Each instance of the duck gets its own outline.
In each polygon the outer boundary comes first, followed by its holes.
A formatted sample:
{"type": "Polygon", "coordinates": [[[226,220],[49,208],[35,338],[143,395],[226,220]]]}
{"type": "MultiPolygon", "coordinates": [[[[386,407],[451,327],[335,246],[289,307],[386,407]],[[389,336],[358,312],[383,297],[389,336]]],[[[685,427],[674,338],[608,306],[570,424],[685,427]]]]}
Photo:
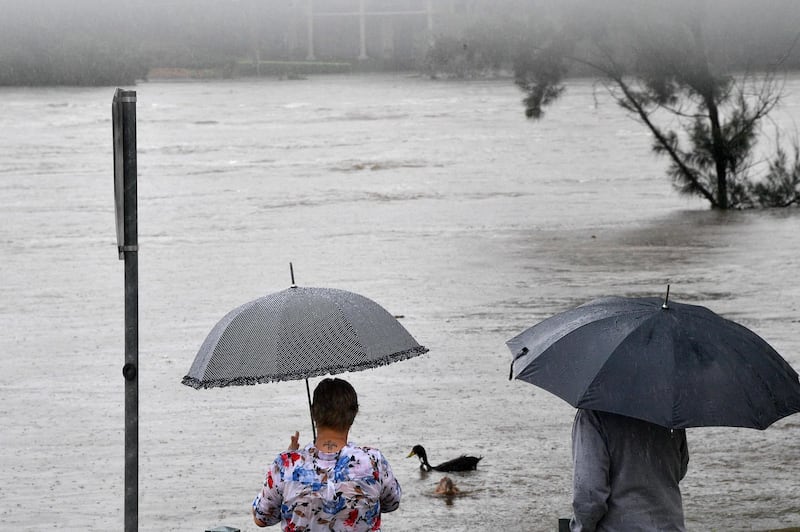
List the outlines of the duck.
{"type": "Polygon", "coordinates": [[[424,471],[429,471],[433,470],[443,472],[466,471],[476,470],[478,463],[483,457],[462,455],[459,457],[442,463],[435,466],[431,466],[428,461],[426,452],[423,446],[419,445],[415,445],[412,449],[408,457],[417,456],[420,461],[420,469],[424,471]]]}

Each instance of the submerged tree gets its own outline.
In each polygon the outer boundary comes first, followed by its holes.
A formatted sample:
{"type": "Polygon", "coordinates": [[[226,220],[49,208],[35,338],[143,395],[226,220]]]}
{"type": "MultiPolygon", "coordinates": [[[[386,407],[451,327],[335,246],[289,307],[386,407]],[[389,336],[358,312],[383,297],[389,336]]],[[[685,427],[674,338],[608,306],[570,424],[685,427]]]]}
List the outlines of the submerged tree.
{"type": "Polygon", "coordinates": [[[794,165],[788,162],[789,156],[779,144],[764,176],[754,176],[756,145],[761,133],[762,122],[781,100],[782,86],[776,74],[780,57],[771,65],[765,65],[757,75],[727,72],[724,55],[714,55],[709,49],[702,2],[628,2],[627,17],[621,17],[617,9],[614,20],[604,20],[602,11],[591,12],[585,3],[580,17],[574,15],[551,39],[528,47],[515,61],[515,82],[525,93],[526,116],[541,119],[545,109],[563,93],[565,75],[577,71],[594,76],[623,109],[650,131],[653,137],[653,151],[669,159],[668,173],[679,192],[703,197],[715,208],[724,209],[763,206],[788,206],[800,202],[799,156],[795,148],[794,165]]]}

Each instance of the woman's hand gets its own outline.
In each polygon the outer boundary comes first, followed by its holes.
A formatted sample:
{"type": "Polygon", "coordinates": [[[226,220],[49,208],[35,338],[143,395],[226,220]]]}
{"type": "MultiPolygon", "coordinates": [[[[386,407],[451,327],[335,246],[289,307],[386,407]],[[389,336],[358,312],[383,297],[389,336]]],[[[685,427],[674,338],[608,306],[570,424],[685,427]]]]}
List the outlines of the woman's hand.
{"type": "Polygon", "coordinates": [[[288,448],[290,450],[298,450],[299,448],[299,431],[296,431],[294,435],[291,438],[290,444],[288,448]]]}

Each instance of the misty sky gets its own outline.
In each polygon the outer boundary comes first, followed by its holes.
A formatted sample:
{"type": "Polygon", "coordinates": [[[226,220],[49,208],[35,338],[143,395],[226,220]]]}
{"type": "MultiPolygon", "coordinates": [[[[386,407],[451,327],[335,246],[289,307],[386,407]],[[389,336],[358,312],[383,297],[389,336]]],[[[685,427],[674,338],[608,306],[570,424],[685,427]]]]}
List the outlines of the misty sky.
{"type": "MultiPolygon", "coordinates": [[[[304,14],[307,0],[128,0],[122,3],[103,0],[0,0],[0,75],[5,61],[41,61],[46,57],[87,54],[90,49],[118,54],[121,49],[149,57],[149,63],[185,61],[201,52],[207,57],[234,58],[248,57],[254,48],[261,48],[261,59],[304,59],[296,51],[291,58],[287,48],[303,49],[306,34],[304,14]]],[[[704,13],[689,18],[702,19],[708,27],[706,33],[728,53],[742,55],[757,50],[758,60],[768,61],[788,51],[800,28],[800,0],[770,0],[766,2],[747,0],[530,0],[432,0],[435,9],[434,30],[436,36],[451,33],[467,42],[472,34],[480,31],[508,38],[529,34],[582,17],[595,23],[610,20],[633,20],[645,17],[649,11],[669,9],[675,13],[697,12],[697,6],[705,6],[704,13]]],[[[372,11],[425,8],[427,0],[366,0],[367,9],[372,11]]],[[[314,0],[315,11],[357,10],[360,0],[314,0]]],[[[323,35],[326,27],[333,33],[357,34],[357,22],[350,22],[349,26],[329,20],[317,19],[318,32],[323,35]]],[[[415,24],[406,25],[414,31],[426,31],[426,21],[420,16],[415,24]]],[[[790,66],[800,68],[800,51],[794,50],[790,66]]]]}

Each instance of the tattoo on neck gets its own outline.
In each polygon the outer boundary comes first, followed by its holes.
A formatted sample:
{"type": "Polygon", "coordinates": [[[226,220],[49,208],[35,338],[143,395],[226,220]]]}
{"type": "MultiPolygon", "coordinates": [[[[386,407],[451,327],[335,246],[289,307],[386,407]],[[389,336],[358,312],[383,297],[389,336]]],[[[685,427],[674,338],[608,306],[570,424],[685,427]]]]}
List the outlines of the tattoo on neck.
{"type": "Polygon", "coordinates": [[[329,440],[324,443],[323,442],[323,447],[329,452],[337,449],[339,446],[337,443],[332,440],[329,440]]]}

